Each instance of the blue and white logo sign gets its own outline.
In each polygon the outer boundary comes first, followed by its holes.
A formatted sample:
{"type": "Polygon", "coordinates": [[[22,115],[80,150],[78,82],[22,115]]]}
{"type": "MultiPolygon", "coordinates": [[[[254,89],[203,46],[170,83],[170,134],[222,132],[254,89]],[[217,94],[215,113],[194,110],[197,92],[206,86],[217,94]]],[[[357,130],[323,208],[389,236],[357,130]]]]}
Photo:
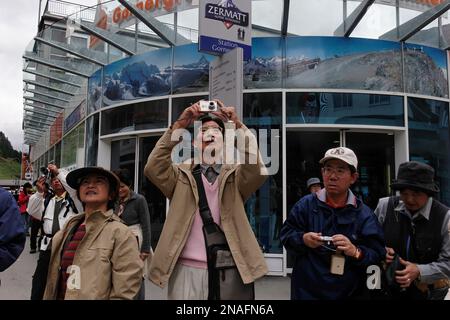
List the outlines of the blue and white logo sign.
{"type": "Polygon", "coordinates": [[[237,47],[242,47],[244,54],[244,60],[249,60],[251,57],[251,1],[245,0],[201,0],[199,10],[199,51],[202,51],[217,55],[221,55],[237,47]]]}

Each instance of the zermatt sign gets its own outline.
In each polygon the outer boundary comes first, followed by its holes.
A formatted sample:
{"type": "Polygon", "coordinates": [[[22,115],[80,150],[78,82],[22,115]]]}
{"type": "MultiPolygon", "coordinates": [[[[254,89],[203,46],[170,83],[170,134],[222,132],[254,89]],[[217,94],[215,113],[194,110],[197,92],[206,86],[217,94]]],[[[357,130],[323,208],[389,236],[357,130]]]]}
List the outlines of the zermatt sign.
{"type": "Polygon", "coordinates": [[[251,57],[251,1],[245,0],[200,0],[199,7],[199,51],[206,52],[217,55],[221,55],[237,47],[241,47],[243,50],[244,60],[249,60],[251,57]]]}

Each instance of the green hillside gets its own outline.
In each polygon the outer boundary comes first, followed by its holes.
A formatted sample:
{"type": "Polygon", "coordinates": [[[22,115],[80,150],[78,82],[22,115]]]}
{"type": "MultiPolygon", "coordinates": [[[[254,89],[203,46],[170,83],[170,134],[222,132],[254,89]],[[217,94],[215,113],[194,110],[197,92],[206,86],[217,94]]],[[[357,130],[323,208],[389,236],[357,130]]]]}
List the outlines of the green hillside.
{"type": "Polygon", "coordinates": [[[6,159],[2,157],[0,157],[0,179],[16,179],[19,174],[20,174],[20,164],[18,161],[10,159],[6,159]]]}

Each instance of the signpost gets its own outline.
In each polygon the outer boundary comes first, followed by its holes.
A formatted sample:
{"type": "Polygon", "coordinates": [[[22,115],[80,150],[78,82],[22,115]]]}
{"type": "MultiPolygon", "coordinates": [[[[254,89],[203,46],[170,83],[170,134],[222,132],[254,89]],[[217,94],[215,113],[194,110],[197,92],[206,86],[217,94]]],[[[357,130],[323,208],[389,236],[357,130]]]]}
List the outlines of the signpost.
{"type": "Polygon", "coordinates": [[[237,47],[242,47],[244,60],[249,60],[251,57],[251,1],[247,0],[200,0],[199,5],[199,51],[206,52],[217,55],[221,55],[237,47]]]}
{"type": "Polygon", "coordinates": [[[241,120],[243,115],[242,110],[242,99],[243,77],[243,52],[242,48],[236,48],[211,62],[209,68],[209,86],[210,100],[215,99],[219,99],[227,106],[234,106],[237,114],[241,120]]]}

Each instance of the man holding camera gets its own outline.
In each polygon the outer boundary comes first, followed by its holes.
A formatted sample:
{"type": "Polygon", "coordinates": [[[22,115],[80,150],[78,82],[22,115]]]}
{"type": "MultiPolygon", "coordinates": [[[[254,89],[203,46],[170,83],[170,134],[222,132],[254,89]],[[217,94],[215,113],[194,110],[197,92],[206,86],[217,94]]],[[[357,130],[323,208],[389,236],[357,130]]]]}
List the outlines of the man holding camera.
{"type": "Polygon", "coordinates": [[[200,161],[201,177],[212,219],[220,226],[224,233],[243,282],[248,285],[267,273],[267,267],[262,253],[246,216],[244,204],[251,194],[261,186],[267,177],[264,164],[262,164],[254,135],[244,126],[238,118],[233,107],[225,107],[220,101],[216,101],[220,109],[207,113],[216,107],[208,101],[202,109],[203,102],[198,102],[185,109],[179,118],[160,139],[150,155],[144,173],[170,200],[170,206],[166,221],[151,263],[149,275],[150,280],[160,287],[168,286],[168,298],[172,300],[186,299],[203,300],[208,299],[208,273],[205,240],[202,232],[203,222],[199,212],[199,191],[192,171],[198,168],[196,160],[180,164],[172,164],[171,155],[173,150],[180,141],[176,136],[176,129],[185,130],[195,121],[201,121],[201,126],[193,142],[195,149],[200,151],[200,161]],[[229,164],[223,161],[224,141],[224,121],[238,128],[235,135],[244,134],[250,141],[246,146],[238,146],[240,152],[247,157],[255,159],[254,163],[235,163],[229,164]]]}
{"type": "Polygon", "coordinates": [[[366,270],[369,265],[378,264],[383,258],[385,254],[383,237],[381,228],[372,210],[359,200],[349,188],[358,178],[357,168],[358,162],[357,157],[351,149],[339,147],[328,150],[321,160],[324,188],[316,193],[309,194],[298,201],[292,209],[280,232],[281,241],[287,250],[296,255],[291,282],[291,299],[309,300],[358,298],[363,291],[366,284],[366,270]]]}
{"type": "Polygon", "coordinates": [[[410,161],[400,164],[397,179],[391,185],[392,189],[400,191],[400,196],[389,197],[380,199],[375,213],[383,227],[387,246],[386,263],[391,266],[394,262],[397,266],[395,281],[397,285],[391,286],[390,291],[394,299],[429,300],[443,300],[449,288],[450,266],[450,209],[432,197],[440,191],[434,180],[434,169],[429,165],[414,161],[410,161]]]}
{"type": "Polygon", "coordinates": [[[39,257],[33,278],[32,285],[31,300],[42,300],[46,284],[48,269],[51,253],[51,239],[64,225],[68,219],[78,213],[83,211],[82,205],[78,198],[76,191],[68,186],[66,182],[66,172],[59,170],[57,166],[53,164],[49,164],[47,170],[38,180],[36,184],[37,192],[29,198],[28,211],[31,216],[42,221],[42,236],[40,248],[39,257]],[[51,190],[47,190],[46,186],[50,181],[51,190]]]}

